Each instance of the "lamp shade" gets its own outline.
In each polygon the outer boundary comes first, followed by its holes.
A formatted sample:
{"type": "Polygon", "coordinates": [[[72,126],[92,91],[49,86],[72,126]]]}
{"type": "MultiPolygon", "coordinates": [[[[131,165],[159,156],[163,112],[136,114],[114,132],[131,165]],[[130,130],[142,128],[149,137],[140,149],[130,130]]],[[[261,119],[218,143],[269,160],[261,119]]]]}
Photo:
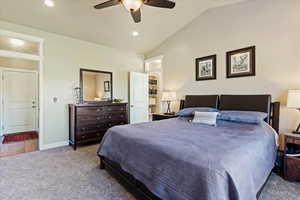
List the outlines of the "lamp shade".
{"type": "Polygon", "coordinates": [[[176,93],[174,92],[163,92],[162,95],[162,101],[176,101],[177,100],[176,93]]]}
{"type": "Polygon", "coordinates": [[[289,90],[288,94],[287,103],[287,107],[292,108],[300,108],[300,90],[289,90]]]}

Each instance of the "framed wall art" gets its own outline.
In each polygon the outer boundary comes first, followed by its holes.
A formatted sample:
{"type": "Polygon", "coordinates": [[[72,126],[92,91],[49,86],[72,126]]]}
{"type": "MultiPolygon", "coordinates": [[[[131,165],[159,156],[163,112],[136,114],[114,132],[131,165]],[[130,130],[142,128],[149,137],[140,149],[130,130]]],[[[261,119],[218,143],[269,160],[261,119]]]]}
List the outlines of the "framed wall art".
{"type": "Polygon", "coordinates": [[[216,79],[216,66],[217,62],[216,60],[217,56],[215,55],[210,55],[212,56],[208,56],[199,58],[196,59],[196,81],[212,80],[216,79]]]}
{"type": "Polygon", "coordinates": [[[255,46],[245,48],[236,50],[228,52],[227,53],[226,57],[227,73],[227,78],[233,78],[249,76],[255,76],[256,74],[255,68],[256,66],[255,50],[256,50],[255,46]]]}

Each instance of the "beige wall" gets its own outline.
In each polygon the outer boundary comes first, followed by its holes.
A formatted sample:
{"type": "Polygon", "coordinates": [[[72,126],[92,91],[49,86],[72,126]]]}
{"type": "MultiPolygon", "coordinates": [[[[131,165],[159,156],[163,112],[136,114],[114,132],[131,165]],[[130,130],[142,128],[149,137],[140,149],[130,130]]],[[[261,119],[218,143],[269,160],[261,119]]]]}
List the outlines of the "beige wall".
{"type": "Polygon", "coordinates": [[[57,143],[63,142],[68,140],[68,113],[67,104],[74,102],[73,89],[79,86],[79,69],[83,68],[107,71],[113,72],[114,97],[128,100],[128,71],[143,71],[143,57],[134,53],[121,51],[109,47],[98,45],[83,41],[59,35],[38,30],[23,26],[0,21],[0,29],[22,33],[43,38],[45,39],[44,46],[44,80],[43,84],[44,98],[44,136],[42,141],[44,145],[51,145],[57,143]],[[57,104],[52,101],[54,97],[58,98],[57,104]]]}
{"type": "MultiPolygon", "coordinates": [[[[164,89],[177,91],[179,97],[188,94],[255,94],[268,93],[272,94],[274,100],[280,100],[284,105],[286,102],[287,89],[300,89],[300,1],[296,0],[253,0],[247,2],[213,9],[209,10],[197,18],[190,24],[174,35],[153,51],[147,54],[148,57],[164,55],[163,64],[164,89]],[[251,45],[256,45],[257,51],[257,65],[256,67],[257,75],[254,77],[226,79],[226,74],[225,55],[226,51],[242,48],[251,45]],[[217,54],[217,80],[197,82],[195,80],[195,58],[213,54],[217,54]]],[[[281,130],[286,131],[295,127],[300,119],[300,114],[294,110],[287,110],[283,105],[281,116],[281,130]]]]}

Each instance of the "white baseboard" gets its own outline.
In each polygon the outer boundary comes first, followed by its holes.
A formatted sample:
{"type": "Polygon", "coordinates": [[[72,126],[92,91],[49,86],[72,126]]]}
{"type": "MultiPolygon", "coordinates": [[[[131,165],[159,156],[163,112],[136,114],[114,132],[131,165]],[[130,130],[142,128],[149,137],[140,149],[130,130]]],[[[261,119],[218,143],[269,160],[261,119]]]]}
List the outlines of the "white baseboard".
{"type": "Polygon", "coordinates": [[[54,148],[65,146],[68,146],[69,145],[69,141],[63,141],[61,142],[53,143],[44,145],[43,144],[40,148],[41,151],[54,148]]]}

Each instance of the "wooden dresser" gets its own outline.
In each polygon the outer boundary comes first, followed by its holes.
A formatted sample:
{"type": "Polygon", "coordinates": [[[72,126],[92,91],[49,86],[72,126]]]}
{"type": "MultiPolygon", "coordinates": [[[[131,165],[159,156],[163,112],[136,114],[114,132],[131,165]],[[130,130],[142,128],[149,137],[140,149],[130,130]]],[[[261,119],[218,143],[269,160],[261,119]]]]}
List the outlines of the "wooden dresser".
{"type": "Polygon", "coordinates": [[[91,142],[100,142],[105,133],[109,128],[117,125],[121,125],[128,124],[128,108],[127,103],[108,103],[104,104],[69,104],[69,144],[73,146],[76,151],[77,145],[86,143],[91,142]]]}

